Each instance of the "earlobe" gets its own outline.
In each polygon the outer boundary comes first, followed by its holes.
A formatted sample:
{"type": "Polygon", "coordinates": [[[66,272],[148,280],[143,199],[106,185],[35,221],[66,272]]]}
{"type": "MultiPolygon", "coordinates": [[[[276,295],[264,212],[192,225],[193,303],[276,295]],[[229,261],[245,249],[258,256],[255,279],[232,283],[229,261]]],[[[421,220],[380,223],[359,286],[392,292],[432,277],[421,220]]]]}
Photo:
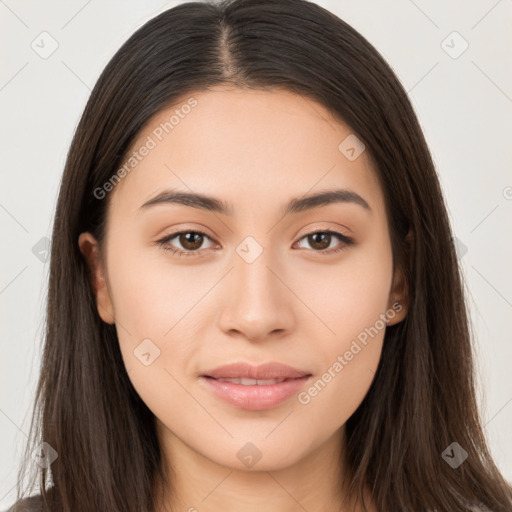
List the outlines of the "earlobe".
{"type": "Polygon", "coordinates": [[[388,307],[388,320],[387,324],[388,326],[396,324],[404,320],[407,314],[409,302],[408,301],[407,285],[402,268],[396,268],[392,288],[389,296],[388,307]]]}
{"type": "Polygon", "coordinates": [[[78,241],[79,248],[83,256],[87,266],[91,285],[96,299],[97,310],[99,315],[105,323],[111,324],[115,323],[114,311],[112,302],[105,277],[105,271],[99,257],[98,250],[98,243],[90,232],[85,232],[80,234],[78,241]]]}
{"type": "MultiPolygon", "coordinates": [[[[389,296],[388,309],[393,311],[394,315],[389,315],[388,326],[396,324],[404,320],[407,314],[409,307],[409,287],[405,275],[404,268],[400,265],[395,268],[392,285],[389,296]]],[[[408,234],[406,237],[407,250],[406,259],[410,265],[411,261],[413,239],[412,230],[408,234]]]]}

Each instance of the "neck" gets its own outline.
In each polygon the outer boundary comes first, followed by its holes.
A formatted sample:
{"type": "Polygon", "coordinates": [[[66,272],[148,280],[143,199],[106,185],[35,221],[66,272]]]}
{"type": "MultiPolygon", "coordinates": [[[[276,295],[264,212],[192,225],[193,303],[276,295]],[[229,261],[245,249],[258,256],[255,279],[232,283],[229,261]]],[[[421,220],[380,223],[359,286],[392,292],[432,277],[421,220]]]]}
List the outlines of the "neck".
{"type": "MultiPolygon", "coordinates": [[[[155,512],[223,512],[234,509],[238,512],[295,512],[302,510],[310,512],[322,512],[326,510],[344,512],[363,512],[362,506],[344,492],[341,485],[345,471],[344,457],[345,433],[344,427],[307,456],[290,466],[267,471],[243,470],[220,465],[198,453],[178,439],[167,428],[157,421],[164,466],[171,477],[168,485],[160,483],[156,485],[158,502],[155,512]]],[[[370,507],[369,512],[376,510],[370,507]]]]}

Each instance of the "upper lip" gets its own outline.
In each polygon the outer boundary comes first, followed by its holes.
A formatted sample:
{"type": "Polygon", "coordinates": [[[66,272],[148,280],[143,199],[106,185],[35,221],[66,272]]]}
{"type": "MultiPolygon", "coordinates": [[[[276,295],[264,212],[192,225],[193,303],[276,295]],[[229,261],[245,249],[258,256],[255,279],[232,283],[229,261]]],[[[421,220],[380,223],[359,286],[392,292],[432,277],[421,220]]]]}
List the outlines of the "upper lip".
{"type": "Polygon", "coordinates": [[[292,367],[287,365],[276,362],[272,362],[256,366],[243,362],[237,362],[220,366],[205,373],[201,376],[211,377],[216,379],[239,378],[247,378],[259,380],[272,379],[277,379],[298,378],[311,375],[310,373],[292,367]]]}

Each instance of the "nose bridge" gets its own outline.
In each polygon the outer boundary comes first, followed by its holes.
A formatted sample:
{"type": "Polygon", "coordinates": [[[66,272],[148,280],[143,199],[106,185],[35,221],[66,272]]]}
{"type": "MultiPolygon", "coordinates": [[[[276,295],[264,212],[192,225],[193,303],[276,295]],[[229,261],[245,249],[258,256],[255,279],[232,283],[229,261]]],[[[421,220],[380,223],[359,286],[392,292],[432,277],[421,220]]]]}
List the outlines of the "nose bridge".
{"type": "Polygon", "coordinates": [[[279,264],[272,256],[272,252],[254,240],[249,237],[237,246],[233,258],[233,270],[230,277],[232,284],[229,296],[224,303],[221,318],[221,328],[226,331],[237,330],[250,339],[262,338],[277,330],[281,331],[290,329],[293,316],[291,309],[289,293],[275,274],[279,264]]]}

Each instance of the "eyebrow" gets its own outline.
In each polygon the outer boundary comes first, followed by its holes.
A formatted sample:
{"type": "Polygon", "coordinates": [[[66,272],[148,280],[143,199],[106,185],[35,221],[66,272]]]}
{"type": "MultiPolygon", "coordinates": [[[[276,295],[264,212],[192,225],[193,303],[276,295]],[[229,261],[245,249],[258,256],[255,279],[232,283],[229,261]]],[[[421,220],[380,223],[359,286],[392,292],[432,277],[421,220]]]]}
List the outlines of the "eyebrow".
{"type": "MultiPolygon", "coordinates": [[[[178,204],[226,215],[233,215],[233,209],[231,205],[217,198],[198,193],[183,192],[175,190],[164,190],[144,203],[140,209],[146,209],[152,206],[160,204],[178,204]]],[[[370,213],[373,211],[366,200],[356,193],[352,191],[344,189],[324,191],[290,200],[283,210],[283,216],[288,214],[301,212],[336,203],[352,203],[360,206],[370,213]]]]}

